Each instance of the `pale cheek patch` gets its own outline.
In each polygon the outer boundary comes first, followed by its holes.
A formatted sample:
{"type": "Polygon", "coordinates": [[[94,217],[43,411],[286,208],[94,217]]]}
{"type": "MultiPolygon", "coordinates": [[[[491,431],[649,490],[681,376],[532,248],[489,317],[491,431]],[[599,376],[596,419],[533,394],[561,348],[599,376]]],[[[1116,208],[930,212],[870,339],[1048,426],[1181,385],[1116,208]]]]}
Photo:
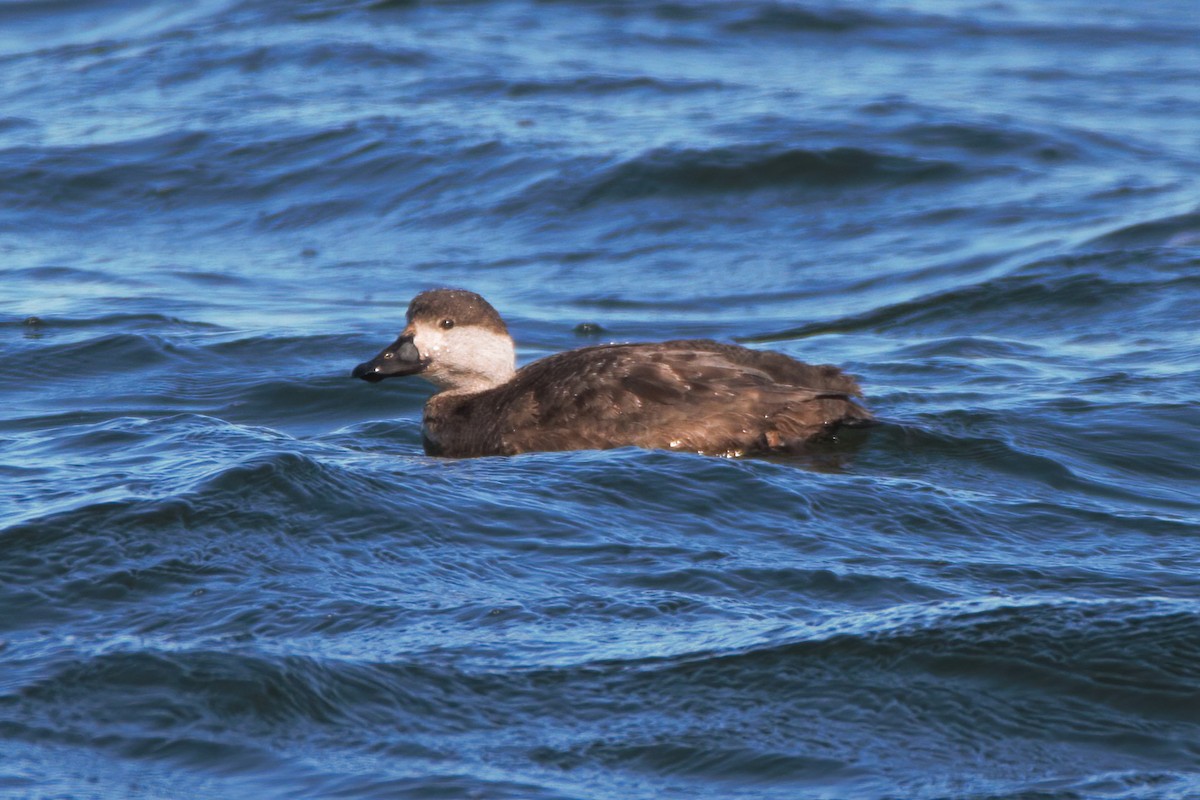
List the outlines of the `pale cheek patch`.
{"type": "Polygon", "coordinates": [[[432,330],[422,327],[416,327],[414,333],[413,342],[418,352],[423,359],[431,359],[436,363],[439,357],[445,353],[446,349],[445,337],[440,331],[432,330]]]}
{"type": "Polygon", "coordinates": [[[459,326],[447,331],[418,325],[414,331],[414,343],[422,357],[430,363],[424,376],[443,389],[478,391],[503,382],[511,377],[515,368],[515,356],[511,338],[477,326],[459,326]]]}

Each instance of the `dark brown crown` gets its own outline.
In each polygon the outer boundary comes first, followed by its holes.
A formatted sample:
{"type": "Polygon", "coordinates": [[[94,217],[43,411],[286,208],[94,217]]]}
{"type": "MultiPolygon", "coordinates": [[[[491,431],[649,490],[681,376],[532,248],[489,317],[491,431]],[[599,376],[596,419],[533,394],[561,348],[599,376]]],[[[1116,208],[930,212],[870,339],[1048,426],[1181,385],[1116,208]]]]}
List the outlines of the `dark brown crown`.
{"type": "Polygon", "coordinates": [[[508,335],[507,327],[497,311],[482,297],[476,293],[460,289],[434,289],[420,293],[411,300],[407,313],[408,322],[421,322],[433,325],[440,325],[443,320],[452,320],[455,326],[475,325],[500,334],[508,335]]]}

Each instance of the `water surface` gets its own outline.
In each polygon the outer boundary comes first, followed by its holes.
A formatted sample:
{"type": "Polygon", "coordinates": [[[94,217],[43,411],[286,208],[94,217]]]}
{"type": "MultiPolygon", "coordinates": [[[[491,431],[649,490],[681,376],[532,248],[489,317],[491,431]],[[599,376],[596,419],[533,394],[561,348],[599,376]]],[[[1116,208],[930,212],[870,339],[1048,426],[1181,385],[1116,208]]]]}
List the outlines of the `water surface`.
{"type": "Polygon", "coordinates": [[[777,2],[394,2],[231,0],[176,4],[116,1],[0,3],[0,793],[10,797],[501,798],[1185,798],[1200,795],[1200,370],[1199,25],[1192,2],[1107,3],[777,2]],[[882,425],[804,459],[731,460],[625,449],[451,462],[420,451],[421,380],[364,385],[348,371],[394,337],[413,293],[437,285],[465,286],[486,295],[507,318],[523,361],[590,343],[708,336],[841,366],[858,376],[882,425]]]}

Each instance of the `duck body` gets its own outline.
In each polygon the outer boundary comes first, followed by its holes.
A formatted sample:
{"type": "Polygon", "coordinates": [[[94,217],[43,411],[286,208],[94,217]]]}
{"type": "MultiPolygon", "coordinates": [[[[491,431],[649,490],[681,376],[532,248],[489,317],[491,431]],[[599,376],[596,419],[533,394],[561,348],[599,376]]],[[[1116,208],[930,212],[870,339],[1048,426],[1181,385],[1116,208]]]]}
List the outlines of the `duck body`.
{"type": "Polygon", "coordinates": [[[812,441],[831,436],[842,423],[865,423],[871,416],[849,398],[859,393],[854,381],[833,367],[814,367],[773,352],[760,352],[706,340],[687,340],[658,343],[601,345],[553,355],[522,368],[505,384],[471,395],[436,395],[426,404],[423,432],[427,454],[457,457],[630,446],[732,456],[795,450],[812,441]]]}
{"type": "Polygon", "coordinates": [[[801,452],[811,443],[832,438],[841,427],[870,425],[873,416],[853,399],[862,396],[855,380],[832,365],[809,365],[782,354],[704,340],[682,340],[657,343],[597,345],[552,355],[517,370],[512,366],[511,339],[498,315],[480,296],[461,290],[435,290],[418,295],[410,306],[408,328],[393,345],[354,370],[353,376],[373,381],[400,374],[425,373],[442,391],[432,396],[424,409],[423,439],[426,452],[433,456],[464,457],[633,446],[727,456],[801,452]],[[421,313],[436,305],[436,314],[421,313]],[[432,329],[441,335],[421,336],[432,329]],[[474,358],[475,367],[462,366],[474,358]]]}

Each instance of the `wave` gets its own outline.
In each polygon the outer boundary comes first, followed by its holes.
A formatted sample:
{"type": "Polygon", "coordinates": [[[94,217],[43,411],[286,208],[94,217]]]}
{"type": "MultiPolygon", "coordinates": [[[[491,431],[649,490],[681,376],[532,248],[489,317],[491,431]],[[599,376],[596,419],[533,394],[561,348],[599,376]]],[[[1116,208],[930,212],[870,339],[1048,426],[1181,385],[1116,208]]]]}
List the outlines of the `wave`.
{"type": "Polygon", "coordinates": [[[980,337],[995,332],[1003,336],[1016,331],[1023,337],[1044,333],[1061,334],[1063,319],[1109,317],[1115,323],[1145,329],[1154,320],[1128,320],[1125,312],[1131,301],[1148,308],[1167,291],[1187,296],[1200,282],[1190,271],[1188,261],[1164,262],[1158,274],[1145,272],[1144,261],[1137,253],[1120,252],[1058,256],[1029,264],[1008,275],[956,287],[833,320],[814,322],[788,329],[738,338],[742,342],[763,343],[835,333],[894,332],[980,337]]]}
{"type": "Polygon", "coordinates": [[[1026,156],[1036,165],[1077,160],[1087,152],[1097,151],[1101,147],[1106,151],[1128,151],[1128,147],[1118,142],[1103,140],[1084,132],[1031,130],[1018,127],[1009,121],[997,122],[956,122],[908,124],[896,131],[896,136],[922,150],[946,147],[969,153],[978,158],[1017,154],[1026,156]]]}
{"type": "Polygon", "coordinates": [[[190,131],[172,133],[140,139],[81,147],[70,146],[33,148],[18,147],[0,151],[0,194],[12,210],[27,212],[50,208],[66,211],[85,219],[112,216],[119,207],[140,208],[169,206],[185,186],[194,186],[208,169],[196,166],[196,153],[212,141],[207,135],[190,131]]]}
{"type": "Polygon", "coordinates": [[[353,132],[334,130],[295,134],[263,144],[241,144],[204,131],[179,131],[124,141],[55,148],[13,148],[0,152],[0,179],[10,206],[25,211],[44,208],[71,210],[86,217],[109,216],[146,210],[171,211],[184,205],[225,204],[233,200],[260,199],[274,189],[285,189],[289,178],[302,175],[315,162],[326,163],[353,132]]]}
{"type": "Polygon", "coordinates": [[[568,184],[557,179],[535,185],[527,194],[541,196],[570,196],[574,206],[588,206],[606,202],[619,202],[647,197],[717,193],[741,193],[769,189],[825,189],[838,187],[895,186],[919,182],[939,182],[953,179],[964,173],[962,167],[948,162],[898,156],[856,148],[842,147],[825,150],[781,149],[765,146],[742,146],[703,150],[666,148],[653,150],[599,171],[580,188],[574,179],[568,184]]]}
{"type": "Polygon", "coordinates": [[[526,181],[531,158],[496,141],[481,141],[447,130],[438,135],[436,145],[428,138],[436,132],[382,119],[367,119],[328,128],[273,130],[181,131],[123,141],[74,147],[42,148],[18,147],[0,151],[0,197],[8,208],[3,224],[14,228],[33,218],[40,227],[79,224],[80,219],[106,226],[142,223],[148,218],[169,220],[186,213],[188,225],[207,227],[226,236],[239,229],[283,231],[354,218],[387,216],[404,207],[429,218],[448,213],[454,219],[469,218],[480,210],[458,203],[464,191],[476,192],[488,181],[509,192],[515,179],[526,181]],[[446,147],[458,150],[453,157],[447,156],[446,147]]]}
{"type": "MultiPolygon", "coordinates": [[[[48,345],[20,351],[6,359],[4,375],[10,378],[40,376],[69,377],[77,379],[111,376],[117,377],[119,371],[133,365],[140,371],[151,370],[179,356],[176,347],[168,339],[154,334],[114,333],[83,341],[48,345]]],[[[129,379],[127,373],[120,375],[121,379],[129,379]]]]}
{"type": "Polygon", "coordinates": [[[1090,248],[1118,250],[1147,247],[1188,248],[1200,248],[1200,213],[1187,213],[1130,225],[1092,239],[1084,245],[1085,249],[1090,248]]]}
{"type": "Polygon", "coordinates": [[[774,0],[761,0],[732,6],[724,3],[705,4],[708,18],[719,24],[721,32],[728,34],[767,36],[795,36],[799,34],[825,35],[850,38],[866,36],[876,32],[902,31],[910,37],[925,31],[959,32],[961,23],[951,15],[932,14],[901,8],[877,8],[869,10],[831,7],[827,4],[806,2],[778,2],[774,0]]]}
{"type": "Polygon", "coordinates": [[[828,779],[875,784],[901,780],[930,792],[912,765],[926,765],[936,781],[955,777],[947,765],[981,748],[994,756],[964,768],[976,782],[1002,789],[1014,779],[1007,765],[1021,758],[1027,776],[1053,774],[1056,762],[1074,760],[1075,773],[1110,774],[1151,764],[1187,763],[1197,726],[1188,704],[1200,686],[1196,603],[1151,598],[1087,603],[1051,597],[898,608],[812,629],[795,629],[746,648],[646,660],[592,663],[551,669],[470,670],[438,650],[378,662],[264,654],[247,645],[217,649],[130,649],[62,660],[0,697],[0,721],[12,738],[102,737],[119,743],[131,727],[158,731],[159,748],[170,742],[204,760],[206,740],[271,749],[299,740],[322,744],[353,729],[356,747],[369,751],[401,732],[410,758],[452,752],[466,765],[487,758],[489,734],[504,732],[515,765],[523,762],[572,770],[615,770],[627,779],[777,780],[797,786],[828,779]],[[913,749],[911,731],[919,721],[924,747],[913,749]],[[1026,732],[997,742],[995,729],[1026,732]],[[872,720],[870,739],[861,737],[865,718],[872,720]],[[1038,729],[1026,727],[1035,708],[1038,729]]]}
{"type": "Polygon", "coordinates": [[[396,45],[388,47],[376,43],[348,41],[336,44],[314,43],[298,46],[294,43],[284,46],[265,46],[253,48],[242,46],[215,46],[188,59],[176,63],[176,71],[159,75],[160,85],[169,86],[199,82],[204,83],[225,80],[229,74],[249,73],[290,68],[310,70],[401,69],[432,67],[435,60],[430,52],[396,45]]]}
{"type": "Polygon", "coordinates": [[[669,95],[722,90],[725,85],[717,81],[666,79],[647,76],[621,77],[589,75],[565,80],[531,80],[495,85],[495,89],[502,89],[508,96],[516,98],[547,95],[590,96],[602,96],[611,94],[634,95],[641,93],[656,95],[669,95]]]}
{"type": "Polygon", "coordinates": [[[0,5],[0,32],[14,34],[8,52],[19,56],[74,50],[95,54],[129,40],[165,36],[198,24],[228,9],[233,4],[228,0],[207,0],[182,7],[165,7],[137,0],[121,0],[99,4],[69,0],[19,0],[0,5]]]}
{"type": "MultiPolygon", "coordinates": [[[[547,667],[531,664],[513,669],[465,659],[450,646],[401,654],[389,660],[289,655],[290,647],[275,656],[255,644],[229,639],[220,650],[181,641],[173,645],[160,636],[120,636],[95,644],[79,638],[87,664],[68,659],[61,674],[36,676],[20,696],[58,698],[63,688],[86,695],[86,684],[191,682],[202,691],[209,686],[199,665],[226,663],[235,671],[293,685],[288,707],[254,702],[268,721],[284,717],[326,717],[335,713],[389,714],[372,706],[380,693],[434,713],[439,698],[452,698],[455,683],[473,694],[492,693],[505,704],[543,691],[549,684],[574,685],[586,693],[620,684],[630,691],[723,681],[726,674],[776,674],[800,681],[804,673],[832,677],[846,668],[868,673],[894,668],[939,674],[948,679],[980,679],[1097,699],[1111,709],[1150,704],[1161,720],[1192,721],[1177,699],[1199,689],[1197,634],[1200,608],[1194,599],[1150,597],[1094,600],[1036,595],[902,604],[869,611],[854,611],[813,622],[779,622],[762,627],[751,643],[627,658],[568,662],[547,667]],[[162,675],[153,682],[135,676],[138,672],[162,675]]],[[[470,724],[471,704],[451,702],[462,722],[470,724]]],[[[244,708],[235,698],[221,698],[235,714],[244,708]]],[[[248,690],[264,681],[247,680],[248,690]]]]}
{"type": "MultiPolygon", "coordinates": [[[[51,335],[60,330],[73,331],[86,331],[95,329],[129,331],[157,331],[175,333],[206,332],[217,332],[226,330],[224,326],[157,313],[119,313],[96,316],[74,317],[47,315],[43,316],[31,315],[18,320],[0,318],[0,328],[21,328],[33,333],[51,335]]],[[[60,278],[74,282],[87,279],[89,273],[99,282],[110,282],[113,276],[67,268],[15,270],[12,277],[39,280],[60,278]],[[54,277],[47,277],[53,271],[54,277]]]]}

